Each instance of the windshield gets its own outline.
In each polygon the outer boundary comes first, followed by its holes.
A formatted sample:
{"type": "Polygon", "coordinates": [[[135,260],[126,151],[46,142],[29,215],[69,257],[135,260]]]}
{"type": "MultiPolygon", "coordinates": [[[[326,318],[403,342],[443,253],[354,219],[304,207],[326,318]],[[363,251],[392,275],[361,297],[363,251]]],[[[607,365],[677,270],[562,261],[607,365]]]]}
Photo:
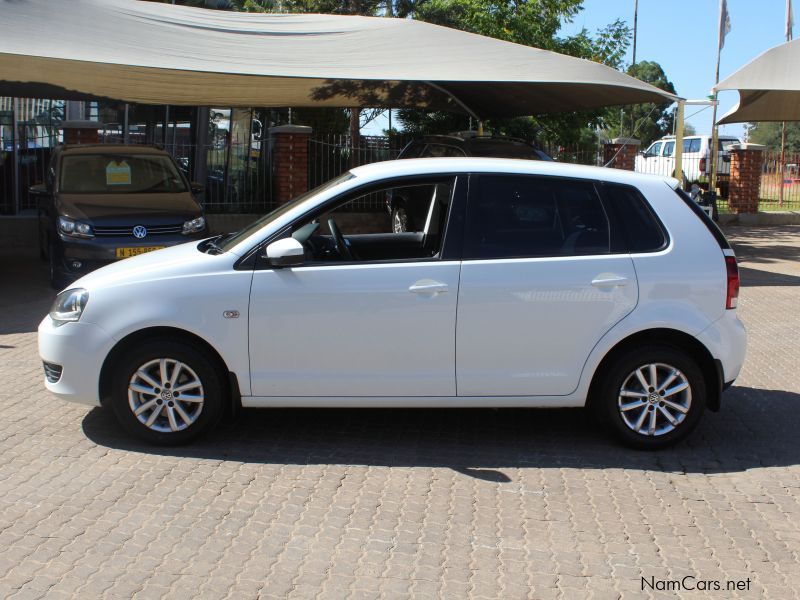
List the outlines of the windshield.
{"type": "Polygon", "coordinates": [[[167,156],[138,154],[126,155],[94,154],[78,154],[63,157],[61,163],[59,192],[67,194],[120,194],[143,193],[176,193],[189,191],[171,158],[167,156]]]}
{"type": "Polygon", "coordinates": [[[217,247],[224,252],[238,244],[253,234],[291,210],[299,204],[307,199],[354,177],[349,171],[317,187],[298,196],[292,200],[276,208],[244,228],[224,238],[217,243],[217,247]]]}

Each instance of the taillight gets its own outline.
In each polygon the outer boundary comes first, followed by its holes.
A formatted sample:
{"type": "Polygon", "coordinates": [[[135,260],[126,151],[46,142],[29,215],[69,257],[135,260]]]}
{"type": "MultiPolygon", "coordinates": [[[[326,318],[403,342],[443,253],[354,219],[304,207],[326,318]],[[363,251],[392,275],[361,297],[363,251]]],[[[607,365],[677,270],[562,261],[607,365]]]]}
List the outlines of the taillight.
{"type": "Polygon", "coordinates": [[[725,256],[726,269],[727,273],[727,284],[726,309],[733,309],[737,307],[737,303],[740,286],[740,279],[737,261],[734,256],[725,256]]]}
{"type": "Polygon", "coordinates": [[[699,170],[702,174],[706,172],[706,159],[704,158],[700,158],[699,163],[699,170]]]}

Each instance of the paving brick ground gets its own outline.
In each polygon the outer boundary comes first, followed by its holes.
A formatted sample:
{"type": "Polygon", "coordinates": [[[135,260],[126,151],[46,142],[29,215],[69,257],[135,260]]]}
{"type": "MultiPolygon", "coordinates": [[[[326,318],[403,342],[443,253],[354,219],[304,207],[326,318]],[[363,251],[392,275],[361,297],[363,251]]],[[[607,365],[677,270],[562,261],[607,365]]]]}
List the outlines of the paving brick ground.
{"type": "MultiPolygon", "coordinates": [[[[32,260],[0,259],[0,598],[595,598],[642,597],[641,577],[752,581],[741,598],[796,598],[800,593],[800,382],[800,228],[769,228],[730,231],[744,260],[741,314],[750,332],[749,357],[740,381],[726,394],[722,413],[708,413],[696,433],[680,447],[659,453],[638,453],[619,447],[597,431],[583,411],[465,410],[436,411],[302,410],[246,411],[242,420],[192,447],[167,450],[145,447],[125,435],[107,412],[61,403],[44,392],[34,330],[51,301],[42,267],[32,260]]],[[[654,595],[665,598],[702,596],[672,591],[654,595]]],[[[721,590],[709,596],[726,599],[735,595],[721,590]]]]}

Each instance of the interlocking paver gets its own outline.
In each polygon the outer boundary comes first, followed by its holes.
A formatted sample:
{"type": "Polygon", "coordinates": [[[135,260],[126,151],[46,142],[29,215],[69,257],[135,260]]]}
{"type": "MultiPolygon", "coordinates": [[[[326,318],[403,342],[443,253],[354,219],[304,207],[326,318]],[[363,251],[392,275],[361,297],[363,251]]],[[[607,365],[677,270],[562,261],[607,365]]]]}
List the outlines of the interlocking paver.
{"type": "Polygon", "coordinates": [[[697,592],[642,591],[641,577],[662,581],[686,576],[724,581],[751,579],[749,591],[725,593],[724,597],[799,597],[800,525],[800,379],[795,377],[800,353],[800,227],[729,229],[742,262],[741,316],[749,330],[749,350],[744,372],[725,398],[722,413],[708,413],[698,430],[680,447],[657,453],[632,452],[611,442],[582,411],[463,410],[288,410],[254,411],[191,447],[155,450],[125,436],[107,411],[62,403],[44,392],[34,328],[52,300],[42,266],[31,259],[0,259],[3,292],[0,296],[0,428],[0,597],[17,598],[574,598],[698,598],[697,592]]]}

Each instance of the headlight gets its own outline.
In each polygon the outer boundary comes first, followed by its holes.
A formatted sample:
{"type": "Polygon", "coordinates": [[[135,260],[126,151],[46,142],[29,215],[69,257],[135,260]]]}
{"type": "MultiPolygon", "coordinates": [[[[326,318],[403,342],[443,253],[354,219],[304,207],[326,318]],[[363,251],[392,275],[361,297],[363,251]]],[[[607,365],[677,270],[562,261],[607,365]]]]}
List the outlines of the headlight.
{"type": "Polygon", "coordinates": [[[205,228],[206,222],[204,217],[201,216],[192,220],[184,222],[182,234],[187,234],[197,232],[202,230],[205,228]]]}
{"type": "Polygon", "coordinates": [[[91,225],[64,217],[59,216],[58,221],[58,225],[60,232],[73,237],[89,238],[94,237],[94,234],[91,225]]]}
{"type": "Polygon", "coordinates": [[[80,318],[88,300],[88,291],[82,288],[75,288],[61,292],[56,298],[51,308],[49,315],[53,321],[56,327],[60,326],[68,322],[77,322],[80,318]]]}

